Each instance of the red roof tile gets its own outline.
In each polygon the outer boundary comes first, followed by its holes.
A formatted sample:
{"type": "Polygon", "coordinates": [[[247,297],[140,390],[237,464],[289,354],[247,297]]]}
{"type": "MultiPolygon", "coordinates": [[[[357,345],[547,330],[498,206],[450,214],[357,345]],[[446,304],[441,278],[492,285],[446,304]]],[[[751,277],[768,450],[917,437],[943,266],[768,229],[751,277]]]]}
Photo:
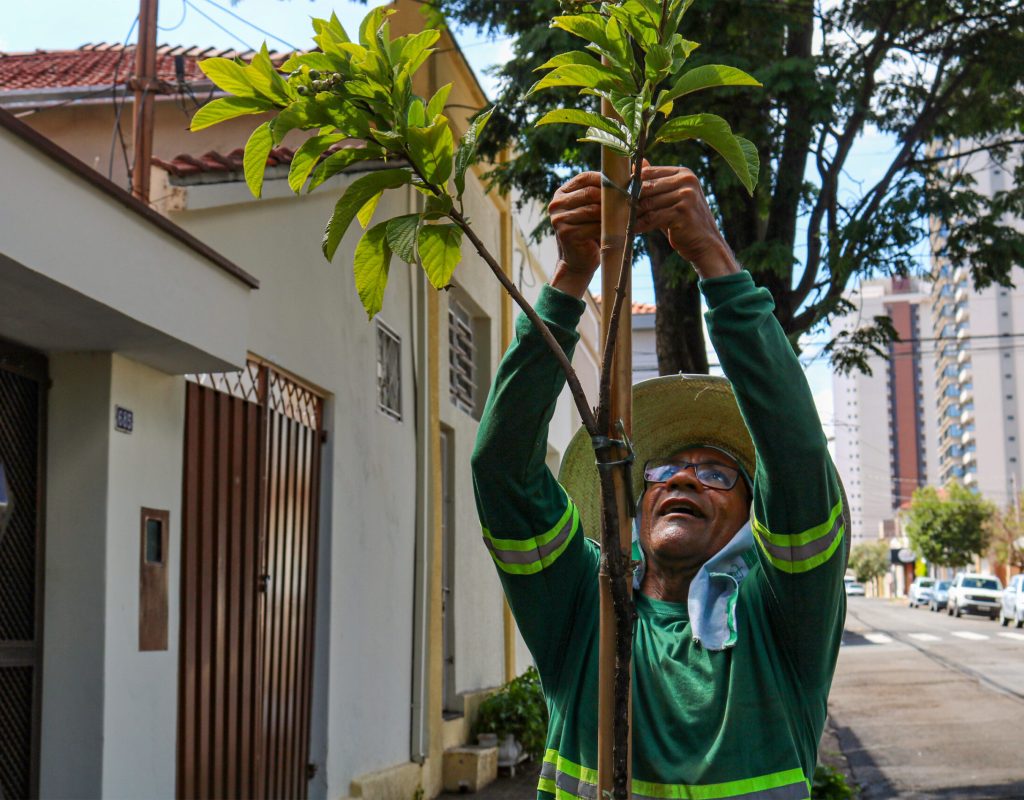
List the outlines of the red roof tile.
{"type": "MultiPolygon", "coordinates": [[[[98,87],[112,85],[116,79],[122,85],[134,74],[135,46],[101,43],[93,45],[85,45],[76,50],[54,51],[41,50],[25,53],[0,53],[0,92],[23,90],[81,87],[98,87]]],[[[157,53],[157,77],[161,80],[176,84],[175,56],[184,55],[184,80],[191,82],[207,80],[198,67],[197,59],[218,56],[232,58],[238,56],[245,58],[253,54],[231,50],[161,45],[157,53]]],[[[290,54],[273,52],[271,56],[275,63],[282,63],[290,54]]]]}
{"type": "MultiPolygon", "coordinates": [[[[647,315],[656,313],[656,308],[655,304],[637,302],[633,302],[631,308],[631,313],[634,315],[647,315]]],[[[599,307],[601,304],[601,295],[597,295],[593,298],[599,307]]]]}
{"type": "MultiPolygon", "coordinates": [[[[239,147],[225,154],[209,151],[201,155],[180,154],[169,160],[153,156],[152,163],[178,178],[184,178],[202,173],[207,174],[216,174],[243,173],[243,158],[244,148],[239,147]]],[[[286,164],[290,164],[294,155],[294,150],[284,145],[272,149],[266,163],[268,167],[286,164]]],[[[354,139],[346,139],[328,148],[324,155],[328,155],[340,149],[363,146],[363,141],[354,139]]]]}

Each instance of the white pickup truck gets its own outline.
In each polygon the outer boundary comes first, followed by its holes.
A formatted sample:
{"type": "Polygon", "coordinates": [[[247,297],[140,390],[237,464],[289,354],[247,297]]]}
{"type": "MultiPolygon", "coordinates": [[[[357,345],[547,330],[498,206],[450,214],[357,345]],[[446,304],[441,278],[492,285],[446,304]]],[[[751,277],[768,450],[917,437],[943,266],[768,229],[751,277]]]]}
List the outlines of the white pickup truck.
{"type": "Polygon", "coordinates": [[[949,589],[947,613],[952,616],[961,617],[964,612],[986,615],[995,620],[999,615],[1002,603],[1002,583],[996,576],[976,573],[960,573],[955,578],[949,589]]]}

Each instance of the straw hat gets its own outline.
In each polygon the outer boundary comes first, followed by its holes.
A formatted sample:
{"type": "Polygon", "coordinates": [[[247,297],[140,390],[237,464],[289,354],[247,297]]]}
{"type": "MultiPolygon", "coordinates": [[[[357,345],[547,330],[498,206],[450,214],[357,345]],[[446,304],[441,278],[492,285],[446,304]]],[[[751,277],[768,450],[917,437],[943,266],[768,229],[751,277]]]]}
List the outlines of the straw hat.
{"type": "MultiPolygon", "coordinates": [[[[755,471],[755,448],[736,402],[730,382],[724,377],[701,375],[670,375],[647,380],[633,386],[632,437],[636,460],[632,472],[633,496],[638,498],[643,489],[643,466],[650,459],[670,456],[688,447],[707,446],[718,448],[730,454],[751,478],[755,471]]],[[[586,535],[600,539],[600,487],[592,443],[585,429],[581,428],[572,439],[563,459],[558,479],[577,505],[586,535]]]]}

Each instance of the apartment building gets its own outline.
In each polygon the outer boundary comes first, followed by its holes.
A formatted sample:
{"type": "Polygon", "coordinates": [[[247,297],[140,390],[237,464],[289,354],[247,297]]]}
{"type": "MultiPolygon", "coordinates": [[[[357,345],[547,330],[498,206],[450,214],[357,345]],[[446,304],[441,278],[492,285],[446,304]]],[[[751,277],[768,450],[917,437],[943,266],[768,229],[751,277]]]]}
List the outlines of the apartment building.
{"type": "Polygon", "coordinates": [[[900,340],[890,345],[887,355],[869,359],[870,373],[834,374],[833,383],[836,464],[847,491],[851,508],[853,544],[882,537],[885,523],[910,496],[915,488],[934,481],[937,469],[936,443],[938,427],[935,403],[934,367],[935,349],[930,339],[931,299],[928,285],[914,278],[886,278],[863,282],[850,298],[855,310],[832,321],[832,336],[867,324],[877,315],[890,315],[900,340]]]}

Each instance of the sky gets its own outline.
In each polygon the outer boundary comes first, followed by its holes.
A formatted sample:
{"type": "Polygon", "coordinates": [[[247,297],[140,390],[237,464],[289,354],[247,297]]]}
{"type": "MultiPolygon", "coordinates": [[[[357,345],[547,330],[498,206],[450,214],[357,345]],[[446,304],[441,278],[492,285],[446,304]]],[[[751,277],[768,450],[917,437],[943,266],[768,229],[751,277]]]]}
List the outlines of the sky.
{"type": "MultiPolygon", "coordinates": [[[[240,0],[233,6],[229,0],[162,0],[158,15],[158,41],[162,44],[244,49],[258,48],[265,39],[270,49],[301,49],[309,45],[312,33],[310,17],[328,17],[333,9],[347,29],[354,30],[370,6],[358,3],[323,0],[240,0]]],[[[0,33],[0,52],[22,52],[37,49],[72,49],[88,43],[135,41],[134,23],[139,5],[131,0],[37,0],[32,3],[19,3],[13,13],[14,0],[4,0],[2,5],[8,7],[0,33]]],[[[853,190],[858,182],[869,184],[881,176],[892,154],[893,139],[870,130],[856,143],[845,178],[847,191],[853,190]]],[[[488,66],[505,61],[512,54],[508,38],[490,40],[473,30],[454,29],[454,33],[486,92],[493,97],[494,82],[486,73],[488,66]]],[[[832,439],[833,425],[831,372],[825,359],[818,359],[805,370],[827,435],[832,439]]],[[[649,268],[640,265],[634,272],[634,300],[653,303],[653,288],[649,268]]],[[[814,355],[821,348],[813,343],[805,349],[805,355],[814,355]]],[[[808,337],[816,343],[825,338],[820,332],[808,337]]]]}

